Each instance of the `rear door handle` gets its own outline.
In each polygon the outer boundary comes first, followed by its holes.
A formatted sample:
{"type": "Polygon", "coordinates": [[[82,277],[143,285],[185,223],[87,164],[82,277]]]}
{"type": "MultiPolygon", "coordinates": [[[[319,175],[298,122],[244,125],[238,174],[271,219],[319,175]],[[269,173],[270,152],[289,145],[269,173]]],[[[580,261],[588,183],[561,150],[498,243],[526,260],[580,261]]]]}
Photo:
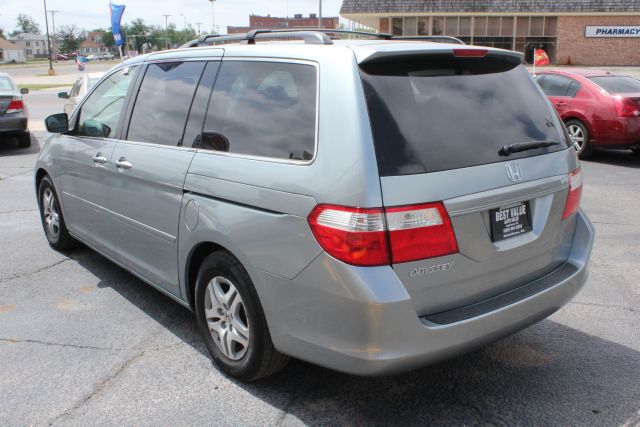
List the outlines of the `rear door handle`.
{"type": "Polygon", "coordinates": [[[98,166],[106,164],[108,161],[109,160],[100,153],[97,153],[93,158],[93,163],[98,166]]]}
{"type": "Polygon", "coordinates": [[[128,162],[126,158],[122,157],[122,158],[115,162],[116,167],[120,169],[130,169],[132,168],[132,164],[129,162],[128,162]]]}
{"type": "Polygon", "coordinates": [[[566,107],[569,105],[563,102],[560,102],[555,105],[558,107],[566,107]]]}

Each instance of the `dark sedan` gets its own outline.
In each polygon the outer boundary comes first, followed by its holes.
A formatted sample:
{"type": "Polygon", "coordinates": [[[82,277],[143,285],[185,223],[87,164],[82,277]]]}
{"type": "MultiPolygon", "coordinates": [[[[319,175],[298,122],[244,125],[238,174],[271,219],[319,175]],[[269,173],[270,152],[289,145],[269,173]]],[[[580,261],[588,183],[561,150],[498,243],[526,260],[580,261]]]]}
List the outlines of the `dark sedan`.
{"type": "Polygon", "coordinates": [[[0,73],[0,136],[5,135],[13,135],[17,136],[20,146],[25,148],[31,145],[30,135],[28,131],[28,120],[26,107],[22,95],[28,93],[28,89],[18,89],[7,73],[0,73]]]}

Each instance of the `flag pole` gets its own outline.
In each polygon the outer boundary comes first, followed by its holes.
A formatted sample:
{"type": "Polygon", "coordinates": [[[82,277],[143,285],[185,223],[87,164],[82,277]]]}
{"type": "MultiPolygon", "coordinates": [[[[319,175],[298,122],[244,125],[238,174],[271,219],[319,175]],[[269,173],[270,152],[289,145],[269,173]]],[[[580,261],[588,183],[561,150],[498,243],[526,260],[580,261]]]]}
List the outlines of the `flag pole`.
{"type": "Polygon", "coordinates": [[[123,54],[122,45],[119,45],[118,48],[119,48],[119,52],[121,61],[122,64],[124,60],[123,59],[123,54]]]}

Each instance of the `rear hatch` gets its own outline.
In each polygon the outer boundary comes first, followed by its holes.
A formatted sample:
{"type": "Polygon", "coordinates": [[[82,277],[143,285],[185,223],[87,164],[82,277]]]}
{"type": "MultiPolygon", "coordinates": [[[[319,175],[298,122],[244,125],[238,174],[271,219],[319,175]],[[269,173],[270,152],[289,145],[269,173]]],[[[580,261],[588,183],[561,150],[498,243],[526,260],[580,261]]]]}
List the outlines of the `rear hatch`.
{"type": "MultiPolygon", "coordinates": [[[[578,168],[575,151],[570,149],[564,127],[545,97],[514,53],[465,47],[432,53],[373,56],[359,64],[371,123],[389,232],[392,266],[411,295],[418,314],[424,316],[459,308],[482,301],[528,283],[558,269],[567,260],[575,228],[575,215],[563,219],[568,198],[571,172],[578,168]],[[427,243],[416,245],[410,239],[420,239],[423,232],[427,243]],[[423,228],[414,225],[424,220],[436,226],[423,228]]],[[[581,175],[572,178],[576,187],[581,175]]]]}

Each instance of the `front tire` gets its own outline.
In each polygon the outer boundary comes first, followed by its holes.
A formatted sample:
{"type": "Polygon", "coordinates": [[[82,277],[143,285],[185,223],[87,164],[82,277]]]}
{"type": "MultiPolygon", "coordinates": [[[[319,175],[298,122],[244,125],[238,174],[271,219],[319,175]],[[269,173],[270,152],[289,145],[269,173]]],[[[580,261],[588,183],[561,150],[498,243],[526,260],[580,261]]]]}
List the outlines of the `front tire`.
{"type": "Polygon", "coordinates": [[[27,132],[29,131],[18,134],[18,137],[19,147],[23,148],[27,148],[31,146],[31,136],[29,132],[27,132]]]}
{"type": "Polygon", "coordinates": [[[589,140],[590,136],[587,128],[584,123],[576,119],[571,119],[566,122],[565,125],[575,147],[579,158],[581,159],[585,159],[591,156],[592,152],[592,148],[589,140]]]}
{"type": "Polygon", "coordinates": [[[203,261],[197,277],[195,293],[195,308],[198,324],[205,343],[216,365],[227,374],[242,381],[249,382],[275,374],[287,364],[289,358],[281,354],[274,348],[261,304],[249,275],[237,259],[227,252],[219,251],[211,254],[203,261]]]}
{"type": "Polygon", "coordinates": [[[73,248],[77,243],[68,232],[57,193],[49,176],[45,174],[40,183],[38,189],[38,202],[41,220],[47,240],[54,249],[61,251],[73,248]]]}

